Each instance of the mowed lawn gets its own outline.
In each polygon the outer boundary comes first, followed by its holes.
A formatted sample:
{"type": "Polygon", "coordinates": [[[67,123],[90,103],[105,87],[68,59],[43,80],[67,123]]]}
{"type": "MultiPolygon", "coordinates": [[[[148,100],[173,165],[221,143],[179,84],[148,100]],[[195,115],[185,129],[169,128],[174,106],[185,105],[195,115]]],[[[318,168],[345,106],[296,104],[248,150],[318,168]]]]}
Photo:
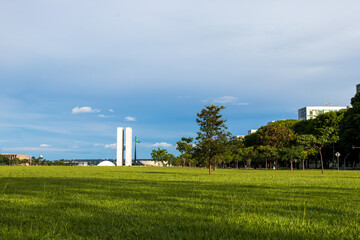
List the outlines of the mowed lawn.
{"type": "Polygon", "coordinates": [[[360,239],[360,171],[335,171],[327,170],[323,176],[320,171],[302,171],[244,170],[219,169],[209,177],[207,169],[133,167],[132,167],[0,167],[0,239],[360,239]]]}

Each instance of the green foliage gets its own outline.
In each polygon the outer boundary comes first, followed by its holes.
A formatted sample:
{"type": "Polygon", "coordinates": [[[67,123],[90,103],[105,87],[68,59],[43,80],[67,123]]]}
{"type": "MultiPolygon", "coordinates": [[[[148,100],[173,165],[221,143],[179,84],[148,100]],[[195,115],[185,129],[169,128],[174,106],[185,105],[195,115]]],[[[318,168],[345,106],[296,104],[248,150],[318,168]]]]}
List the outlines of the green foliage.
{"type": "Polygon", "coordinates": [[[290,146],[293,141],[295,140],[295,136],[294,132],[290,129],[282,125],[273,126],[271,125],[267,125],[262,127],[258,130],[258,132],[261,145],[265,145],[277,148],[290,146]]]}
{"type": "Polygon", "coordinates": [[[260,135],[258,131],[256,132],[245,136],[245,140],[244,143],[246,147],[256,146],[261,144],[260,141],[260,135]]]}
{"type": "Polygon", "coordinates": [[[170,164],[172,163],[170,162],[175,160],[173,155],[168,153],[166,149],[162,149],[158,148],[156,151],[156,149],[152,150],[151,154],[152,160],[156,162],[160,162],[165,166],[169,164],[170,164]]]}
{"type": "Polygon", "coordinates": [[[293,146],[286,148],[280,148],[279,150],[281,158],[286,161],[290,161],[291,169],[292,172],[293,170],[293,162],[298,160],[301,161],[306,158],[306,153],[301,146],[293,146]]]}
{"type": "Polygon", "coordinates": [[[193,138],[190,137],[188,138],[183,137],[180,142],[179,140],[176,145],[176,149],[181,153],[179,157],[184,167],[187,166],[192,167],[190,166],[194,164],[194,158],[193,156],[194,152],[194,148],[192,142],[193,142],[193,138]]]}
{"type": "Polygon", "coordinates": [[[224,106],[220,106],[210,105],[212,106],[207,106],[199,113],[197,113],[197,117],[196,121],[199,126],[199,132],[197,132],[197,136],[196,140],[198,141],[196,150],[198,154],[204,156],[204,158],[208,160],[209,174],[211,174],[211,170],[213,166],[216,167],[217,162],[221,155],[226,151],[225,147],[224,147],[230,134],[226,129],[227,129],[225,124],[226,120],[223,120],[220,111],[226,108],[224,106]]]}
{"type": "Polygon", "coordinates": [[[314,119],[310,119],[308,120],[298,121],[293,127],[294,132],[299,135],[308,134],[313,134],[314,132],[314,119]]]}
{"type": "Polygon", "coordinates": [[[262,145],[257,148],[258,156],[262,161],[262,162],[266,162],[265,163],[266,168],[268,168],[268,161],[273,161],[279,158],[279,155],[277,149],[273,147],[266,145],[264,146],[262,145]]]}
{"type": "Polygon", "coordinates": [[[269,126],[274,126],[274,127],[278,126],[282,126],[287,128],[293,130],[294,126],[298,123],[302,121],[298,120],[292,119],[289,119],[285,120],[281,120],[275,121],[270,123],[269,126]]]}
{"type": "Polygon", "coordinates": [[[244,147],[245,147],[243,138],[232,137],[228,142],[227,146],[228,152],[229,157],[230,155],[230,162],[234,160],[235,166],[238,170],[239,166],[239,161],[243,161],[242,160],[244,156],[244,147]]]}
{"type": "MultiPolygon", "coordinates": [[[[263,126],[256,132],[247,136],[239,141],[233,139],[229,133],[220,113],[226,107],[211,105],[204,108],[197,116],[196,122],[199,124],[199,132],[197,133],[196,144],[191,145],[192,139],[183,138],[176,146],[180,153],[179,159],[182,159],[182,166],[188,166],[209,167],[209,172],[218,165],[235,167],[239,168],[239,161],[250,167],[250,163],[261,165],[265,163],[267,169],[275,159],[276,169],[279,169],[279,153],[286,151],[281,149],[287,149],[291,152],[283,156],[290,156],[297,149],[302,148],[300,155],[304,165],[304,160],[309,156],[314,157],[320,155],[322,170],[324,169],[324,162],[322,150],[324,149],[325,153],[325,161],[329,154],[327,154],[327,145],[333,144],[335,149],[339,149],[338,144],[341,135],[341,143],[349,150],[352,145],[360,147],[360,94],[358,94],[352,99],[353,109],[325,113],[320,115],[316,118],[311,120],[302,121],[291,119],[275,121],[263,126]],[[245,149],[250,147],[253,150],[245,149]]],[[[180,160],[177,160],[177,164],[180,165],[180,160]]]]}
{"type": "Polygon", "coordinates": [[[9,158],[5,157],[7,156],[0,155],[0,165],[9,165],[9,158]]]}
{"type": "Polygon", "coordinates": [[[360,92],[358,92],[351,100],[352,108],[348,109],[344,114],[344,116],[340,124],[340,133],[341,144],[344,148],[347,151],[351,151],[352,146],[356,146],[359,147],[360,145],[360,92]]]}

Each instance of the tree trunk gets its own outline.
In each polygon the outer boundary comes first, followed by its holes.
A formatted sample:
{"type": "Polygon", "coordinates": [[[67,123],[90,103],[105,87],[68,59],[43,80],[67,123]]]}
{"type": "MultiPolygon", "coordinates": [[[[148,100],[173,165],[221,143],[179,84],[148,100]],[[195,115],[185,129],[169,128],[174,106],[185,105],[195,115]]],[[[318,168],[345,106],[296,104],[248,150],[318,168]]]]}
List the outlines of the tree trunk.
{"type": "Polygon", "coordinates": [[[276,162],[275,165],[276,163],[275,167],[277,171],[278,169],[278,159],[276,159],[276,162]]]}
{"type": "Polygon", "coordinates": [[[266,170],[268,170],[268,159],[266,157],[266,170]]]}
{"type": "Polygon", "coordinates": [[[293,162],[294,161],[290,160],[291,170],[292,173],[293,171],[293,162]]]}
{"type": "Polygon", "coordinates": [[[305,170],[305,162],[304,164],[305,160],[303,160],[302,163],[302,169],[305,170]]]}
{"type": "Polygon", "coordinates": [[[236,161],[236,169],[238,169],[238,158],[236,161]]]}
{"type": "Polygon", "coordinates": [[[269,164],[271,165],[269,166],[271,170],[273,168],[273,164],[271,160],[269,164]]]}
{"type": "Polygon", "coordinates": [[[321,163],[322,175],[324,172],[323,161],[322,150],[321,152],[322,148],[321,146],[319,149],[319,151],[321,163]]]}
{"type": "Polygon", "coordinates": [[[209,174],[210,176],[212,172],[211,167],[212,163],[211,165],[212,162],[212,160],[210,157],[209,159],[209,174]]]}

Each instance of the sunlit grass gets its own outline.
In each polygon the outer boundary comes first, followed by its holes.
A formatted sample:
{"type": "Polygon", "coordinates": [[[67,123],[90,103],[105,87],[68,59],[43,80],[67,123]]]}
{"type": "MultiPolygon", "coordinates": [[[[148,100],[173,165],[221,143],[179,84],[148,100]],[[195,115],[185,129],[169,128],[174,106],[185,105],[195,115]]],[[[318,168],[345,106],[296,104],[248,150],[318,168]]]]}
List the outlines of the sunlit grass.
{"type": "Polygon", "coordinates": [[[127,167],[0,167],[0,239],[203,239],[333,239],[360,239],[360,172],[354,171],[339,172],[327,170],[323,176],[320,171],[291,171],[255,170],[227,170],[219,169],[210,177],[205,169],[127,167]]]}

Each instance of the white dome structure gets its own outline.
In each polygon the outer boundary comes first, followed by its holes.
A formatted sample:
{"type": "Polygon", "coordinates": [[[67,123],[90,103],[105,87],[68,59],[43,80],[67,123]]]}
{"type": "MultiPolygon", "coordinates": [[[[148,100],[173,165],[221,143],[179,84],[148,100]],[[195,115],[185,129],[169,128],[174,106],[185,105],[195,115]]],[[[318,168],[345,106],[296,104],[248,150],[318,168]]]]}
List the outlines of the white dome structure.
{"type": "Polygon", "coordinates": [[[100,162],[97,166],[115,166],[115,164],[109,161],[104,161],[100,162]]]}

